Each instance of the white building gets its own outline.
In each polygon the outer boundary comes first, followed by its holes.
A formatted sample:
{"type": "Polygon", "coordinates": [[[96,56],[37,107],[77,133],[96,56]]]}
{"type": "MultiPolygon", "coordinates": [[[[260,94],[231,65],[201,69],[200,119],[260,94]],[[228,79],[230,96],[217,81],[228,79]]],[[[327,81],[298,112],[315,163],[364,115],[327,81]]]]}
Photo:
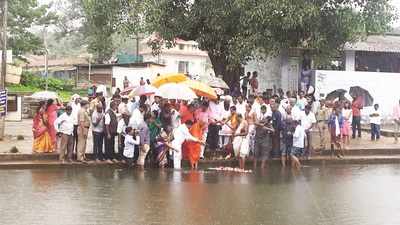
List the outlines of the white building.
{"type": "Polygon", "coordinates": [[[281,88],[284,90],[297,90],[298,88],[299,77],[301,70],[301,59],[299,50],[294,49],[287,51],[283,51],[276,56],[270,57],[264,59],[260,59],[249,61],[244,67],[245,73],[250,72],[257,71],[258,75],[259,85],[259,90],[265,91],[267,89],[273,89],[274,85],[277,88],[281,88]]]}
{"type": "Polygon", "coordinates": [[[203,51],[198,48],[198,43],[194,41],[186,41],[178,39],[176,41],[176,45],[171,48],[166,48],[164,45],[162,48],[161,54],[157,55],[153,55],[152,49],[148,45],[149,38],[142,41],[140,49],[140,53],[143,57],[143,61],[148,62],[152,62],[165,65],[166,66],[159,71],[160,74],[171,73],[184,73],[186,74],[203,76],[205,75],[214,74],[212,67],[211,62],[206,51],[203,51]]]}

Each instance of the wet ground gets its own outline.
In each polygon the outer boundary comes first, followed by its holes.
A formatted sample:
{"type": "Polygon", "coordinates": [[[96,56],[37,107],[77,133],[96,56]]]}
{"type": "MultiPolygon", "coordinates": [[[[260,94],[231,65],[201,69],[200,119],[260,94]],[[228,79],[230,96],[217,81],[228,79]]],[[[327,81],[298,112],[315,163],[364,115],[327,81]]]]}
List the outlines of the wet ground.
{"type": "Polygon", "coordinates": [[[236,225],[234,224],[297,225],[388,225],[400,224],[400,196],[397,191],[400,184],[400,165],[379,165],[357,166],[340,165],[325,167],[305,167],[299,172],[273,167],[251,174],[241,174],[225,172],[199,171],[165,171],[151,170],[143,171],[123,169],[101,168],[37,169],[29,170],[0,170],[0,206],[1,224],[6,225],[26,224],[37,225],[103,225],[114,224],[121,225],[144,224],[183,224],[188,225],[207,224],[236,225]]]}

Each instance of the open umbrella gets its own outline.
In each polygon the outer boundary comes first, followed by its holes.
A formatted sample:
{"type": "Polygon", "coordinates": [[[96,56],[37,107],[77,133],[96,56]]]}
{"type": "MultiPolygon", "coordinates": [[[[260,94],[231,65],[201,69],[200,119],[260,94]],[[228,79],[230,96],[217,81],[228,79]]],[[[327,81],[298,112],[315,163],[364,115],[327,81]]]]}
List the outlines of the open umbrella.
{"type": "Polygon", "coordinates": [[[142,96],[143,95],[148,96],[153,95],[158,91],[157,88],[151,85],[141,85],[132,90],[128,97],[138,96],[142,96]]]}
{"type": "Polygon", "coordinates": [[[199,81],[204,83],[214,88],[229,89],[229,86],[226,84],[227,83],[220,78],[211,76],[203,76],[199,78],[199,81]]]}
{"type": "Polygon", "coordinates": [[[128,95],[136,88],[138,87],[136,86],[130,86],[126,88],[121,91],[120,95],[128,95]]]}
{"type": "Polygon", "coordinates": [[[36,92],[30,96],[31,98],[38,99],[46,100],[49,99],[57,99],[58,97],[57,93],[49,91],[38,91],[40,92],[36,92]]]}
{"type": "Polygon", "coordinates": [[[343,89],[338,89],[336,90],[331,92],[327,95],[325,99],[329,101],[334,101],[336,99],[343,99],[345,94],[346,92],[347,94],[347,91],[343,89]]]}
{"type": "Polygon", "coordinates": [[[186,100],[191,100],[197,98],[197,97],[194,91],[185,85],[184,84],[172,83],[168,83],[159,87],[159,91],[161,92],[162,97],[167,99],[186,100]]]}
{"type": "Polygon", "coordinates": [[[363,106],[368,107],[373,105],[374,100],[369,91],[359,86],[352,86],[354,87],[350,87],[349,93],[353,98],[356,97],[356,98],[361,97],[363,102],[363,106]]]}
{"type": "Polygon", "coordinates": [[[157,88],[164,84],[171,83],[177,83],[185,81],[188,79],[186,75],[181,73],[176,73],[178,74],[167,74],[159,76],[158,76],[151,81],[151,84],[157,88]]]}
{"type": "Polygon", "coordinates": [[[193,90],[198,96],[206,97],[212,100],[217,99],[217,95],[214,89],[211,87],[201,82],[193,80],[188,80],[181,83],[187,86],[193,90]]]}

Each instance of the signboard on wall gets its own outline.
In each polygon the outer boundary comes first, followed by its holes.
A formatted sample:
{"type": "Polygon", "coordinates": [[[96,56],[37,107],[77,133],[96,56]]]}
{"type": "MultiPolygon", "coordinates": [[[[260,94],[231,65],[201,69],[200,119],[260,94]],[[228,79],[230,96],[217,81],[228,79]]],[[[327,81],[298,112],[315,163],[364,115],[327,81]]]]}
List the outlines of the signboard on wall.
{"type": "Polygon", "coordinates": [[[0,93],[0,116],[6,116],[7,112],[7,90],[1,90],[0,93]]]}

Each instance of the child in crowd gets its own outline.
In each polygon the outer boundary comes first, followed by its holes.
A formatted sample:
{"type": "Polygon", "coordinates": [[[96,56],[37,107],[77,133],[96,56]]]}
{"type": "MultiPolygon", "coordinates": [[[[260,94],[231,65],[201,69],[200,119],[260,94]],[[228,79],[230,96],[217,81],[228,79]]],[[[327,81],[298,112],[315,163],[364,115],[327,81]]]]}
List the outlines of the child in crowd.
{"type": "Polygon", "coordinates": [[[300,122],[296,120],[294,122],[295,128],[296,126],[295,131],[293,135],[293,146],[292,150],[290,154],[291,158],[292,168],[300,169],[301,165],[299,158],[299,157],[303,155],[304,151],[304,144],[306,137],[306,133],[304,127],[302,127],[300,122]]]}
{"type": "Polygon", "coordinates": [[[124,147],[123,155],[126,157],[127,161],[129,167],[133,166],[133,162],[135,149],[135,145],[139,145],[140,143],[140,137],[136,131],[131,127],[127,127],[125,130],[124,147]]]}
{"type": "Polygon", "coordinates": [[[371,128],[371,140],[374,141],[379,140],[380,138],[380,129],[381,119],[381,115],[378,104],[376,104],[375,103],[374,108],[369,116],[371,128]]]}

